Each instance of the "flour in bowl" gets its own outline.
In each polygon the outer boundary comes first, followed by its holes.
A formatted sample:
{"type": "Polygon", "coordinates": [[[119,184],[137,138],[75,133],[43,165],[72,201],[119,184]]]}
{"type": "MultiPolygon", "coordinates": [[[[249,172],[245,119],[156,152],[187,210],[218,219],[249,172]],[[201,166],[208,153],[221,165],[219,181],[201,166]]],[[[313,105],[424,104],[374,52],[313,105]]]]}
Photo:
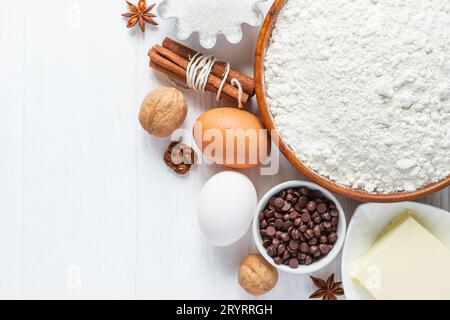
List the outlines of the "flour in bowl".
{"type": "Polygon", "coordinates": [[[280,133],[302,161],[315,171],[339,184],[373,193],[410,192],[450,176],[450,0],[288,0],[276,23],[267,55],[265,76],[269,106],[280,133]]]}

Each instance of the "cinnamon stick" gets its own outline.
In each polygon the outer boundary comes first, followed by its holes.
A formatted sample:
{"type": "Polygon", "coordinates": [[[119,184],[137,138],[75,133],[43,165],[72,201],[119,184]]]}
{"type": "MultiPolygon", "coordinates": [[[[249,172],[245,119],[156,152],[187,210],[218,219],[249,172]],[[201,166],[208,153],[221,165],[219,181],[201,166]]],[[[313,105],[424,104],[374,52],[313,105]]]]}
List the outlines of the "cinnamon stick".
{"type": "MultiPolygon", "coordinates": [[[[178,64],[184,65],[185,63],[180,60],[180,57],[176,58],[176,57],[172,55],[172,59],[177,60],[177,63],[168,58],[164,56],[155,47],[150,50],[149,54],[151,63],[150,64],[151,67],[165,74],[170,77],[180,81],[186,82],[186,70],[178,64]]],[[[238,102],[239,90],[231,85],[225,84],[222,92],[221,96],[229,100],[233,101],[238,102]]],[[[206,86],[206,90],[214,93],[218,92],[222,80],[211,74],[208,79],[208,82],[206,86]]],[[[245,93],[243,93],[241,101],[244,106],[247,103],[250,97],[245,93]]],[[[186,61],[186,67],[189,62],[186,61]]]]}
{"type": "MultiPolygon", "coordinates": [[[[167,49],[188,61],[198,53],[198,52],[187,47],[167,37],[163,42],[162,46],[167,49]]],[[[246,92],[249,96],[253,96],[255,93],[255,84],[254,79],[235,70],[230,70],[229,76],[227,78],[227,83],[231,84],[231,79],[236,78],[240,83],[244,92],[246,92]]],[[[226,63],[222,62],[218,62],[213,66],[212,73],[219,78],[222,79],[224,75],[226,67],[226,63]]]]}
{"type": "MultiPolygon", "coordinates": [[[[189,63],[189,61],[181,57],[169,50],[161,46],[157,45],[152,48],[160,55],[168,59],[185,70],[187,70],[189,63]]],[[[237,88],[225,82],[222,93],[223,92],[233,97],[237,101],[239,92],[237,88]]],[[[216,94],[219,89],[222,82],[222,78],[219,78],[212,74],[208,77],[208,83],[217,89],[214,91],[216,94]]],[[[248,101],[249,98],[247,93],[243,93],[242,101],[248,101]]]]}

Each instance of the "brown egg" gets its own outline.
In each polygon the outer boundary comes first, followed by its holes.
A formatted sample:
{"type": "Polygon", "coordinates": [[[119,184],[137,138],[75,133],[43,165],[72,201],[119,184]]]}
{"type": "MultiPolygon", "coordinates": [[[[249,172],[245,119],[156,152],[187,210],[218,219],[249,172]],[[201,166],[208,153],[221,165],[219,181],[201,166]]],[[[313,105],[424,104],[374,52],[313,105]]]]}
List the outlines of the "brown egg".
{"type": "Polygon", "coordinates": [[[256,167],[266,160],[270,152],[270,148],[271,144],[268,132],[256,116],[246,111],[235,108],[216,108],[205,113],[198,118],[194,126],[194,138],[198,146],[202,151],[208,161],[234,169],[247,169],[256,167]]]}

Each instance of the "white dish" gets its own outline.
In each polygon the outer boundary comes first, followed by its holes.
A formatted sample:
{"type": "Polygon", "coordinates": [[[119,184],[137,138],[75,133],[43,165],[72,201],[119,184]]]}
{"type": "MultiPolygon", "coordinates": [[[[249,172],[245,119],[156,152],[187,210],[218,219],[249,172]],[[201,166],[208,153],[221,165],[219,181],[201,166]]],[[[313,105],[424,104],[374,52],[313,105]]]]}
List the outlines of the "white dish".
{"type": "Polygon", "coordinates": [[[275,187],[264,196],[259,203],[255,213],[252,226],[254,239],[257,247],[261,255],[272,265],[279,270],[285,272],[295,274],[308,274],[316,272],[324,268],[332,262],[337,256],[343,247],[346,233],[346,220],[345,213],[339,201],[332,193],[316,184],[304,181],[289,181],[275,187]],[[264,247],[260,233],[259,222],[259,213],[264,210],[271,197],[288,188],[297,188],[299,187],[307,187],[312,190],[317,190],[321,191],[323,195],[335,203],[339,212],[338,239],[332,251],[326,256],[320,260],[308,266],[300,265],[297,269],[293,269],[288,266],[275,264],[274,260],[267,253],[264,247]]]}
{"type": "Polygon", "coordinates": [[[356,211],[349,225],[342,258],[342,274],[344,287],[346,294],[346,298],[350,300],[374,300],[370,293],[358,283],[352,279],[352,271],[356,260],[362,255],[369,250],[378,237],[385,229],[390,222],[406,210],[412,210],[415,216],[424,227],[432,233],[444,244],[450,249],[450,213],[444,210],[424,204],[409,202],[404,203],[384,204],[369,204],[361,205],[356,211]]]}
{"type": "MultiPolygon", "coordinates": [[[[201,46],[207,49],[214,47],[217,42],[217,37],[222,33],[228,41],[233,44],[237,44],[242,40],[243,36],[242,24],[245,23],[253,27],[259,27],[263,21],[264,15],[258,7],[256,3],[268,1],[266,0],[245,0],[253,2],[249,7],[247,18],[235,24],[229,26],[226,30],[210,29],[203,30],[194,25],[190,26],[185,30],[180,29],[180,21],[184,19],[188,20],[192,17],[183,18],[180,14],[173,13],[168,4],[168,0],[164,0],[158,7],[158,13],[160,17],[167,20],[172,19],[176,19],[175,30],[175,34],[178,40],[185,40],[190,37],[191,34],[198,33],[201,46]]],[[[222,21],[227,18],[223,12],[216,12],[217,17],[211,17],[216,21],[222,21]]],[[[198,3],[193,3],[190,5],[201,5],[198,3]]],[[[186,21],[182,24],[186,25],[186,21]]]]}

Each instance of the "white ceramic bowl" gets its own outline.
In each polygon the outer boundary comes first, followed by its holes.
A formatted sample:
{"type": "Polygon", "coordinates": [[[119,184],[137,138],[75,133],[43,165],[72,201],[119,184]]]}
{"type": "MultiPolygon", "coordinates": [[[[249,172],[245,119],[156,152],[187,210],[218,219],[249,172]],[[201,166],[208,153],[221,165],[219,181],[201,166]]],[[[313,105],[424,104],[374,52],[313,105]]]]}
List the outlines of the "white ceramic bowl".
{"type": "Polygon", "coordinates": [[[350,300],[373,300],[374,298],[359,284],[353,281],[351,276],[354,262],[362,255],[367,252],[379,236],[385,229],[392,220],[406,210],[412,210],[421,223],[443,243],[450,248],[450,213],[441,209],[427,205],[411,202],[402,202],[404,203],[382,204],[364,204],[357,208],[350,223],[344,248],[342,262],[342,274],[344,287],[346,294],[346,298],[350,300]]]}
{"type": "Polygon", "coordinates": [[[340,203],[332,193],[318,185],[310,182],[302,181],[289,181],[275,187],[264,196],[259,203],[256,210],[252,226],[254,239],[258,249],[262,256],[272,265],[281,271],[294,274],[306,274],[313,273],[325,267],[333,261],[337,257],[343,246],[346,234],[346,220],[345,213],[340,203]],[[267,253],[260,234],[259,221],[259,213],[264,210],[271,198],[273,196],[286,189],[301,187],[307,187],[312,190],[320,190],[324,196],[335,203],[339,212],[338,240],[329,254],[320,260],[308,266],[300,265],[297,269],[293,269],[288,266],[275,264],[274,260],[267,253]]]}

